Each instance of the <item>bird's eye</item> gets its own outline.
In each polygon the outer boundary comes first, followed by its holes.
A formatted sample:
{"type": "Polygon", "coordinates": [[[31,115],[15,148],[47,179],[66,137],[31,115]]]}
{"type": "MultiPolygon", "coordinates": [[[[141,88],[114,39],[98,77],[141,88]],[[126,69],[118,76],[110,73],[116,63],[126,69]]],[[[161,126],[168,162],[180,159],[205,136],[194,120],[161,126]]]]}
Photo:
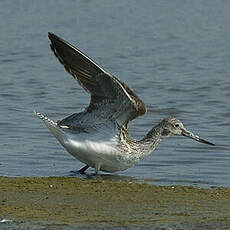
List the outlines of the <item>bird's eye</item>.
{"type": "Polygon", "coordinates": [[[177,123],[175,125],[176,128],[179,128],[180,125],[177,123]]]}

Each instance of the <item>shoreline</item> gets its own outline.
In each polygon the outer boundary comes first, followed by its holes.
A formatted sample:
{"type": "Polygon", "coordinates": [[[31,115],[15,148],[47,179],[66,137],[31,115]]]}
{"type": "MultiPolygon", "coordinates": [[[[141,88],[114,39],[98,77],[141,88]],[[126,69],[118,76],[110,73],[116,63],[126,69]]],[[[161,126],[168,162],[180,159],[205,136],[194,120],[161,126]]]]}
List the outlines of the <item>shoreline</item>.
{"type": "Polygon", "coordinates": [[[49,229],[56,229],[61,227],[65,229],[74,229],[82,227],[85,229],[96,228],[112,229],[117,227],[124,228],[138,229],[143,226],[146,229],[156,227],[167,229],[226,229],[230,224],[230,188],[204,188],[184,186],[162,186],[139,183],[116,182],[91,179],[82,179],[74,177],[0,177],[0,220],[6,219],[14,221],[12,222],[0,223],[0,227],[14,226],[33,226],[33,229],[41,229],[36,227],[49,226],[49,229]]]}

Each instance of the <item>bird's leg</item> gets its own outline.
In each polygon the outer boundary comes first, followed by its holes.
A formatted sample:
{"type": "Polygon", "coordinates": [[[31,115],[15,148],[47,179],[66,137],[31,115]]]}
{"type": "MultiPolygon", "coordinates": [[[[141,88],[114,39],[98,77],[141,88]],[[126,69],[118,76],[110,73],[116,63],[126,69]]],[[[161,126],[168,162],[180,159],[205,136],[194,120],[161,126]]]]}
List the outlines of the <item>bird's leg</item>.
{"type": "Polygon", "coordinates": [[[78,172],[81,174],[84,174],[86,170],[90,167],[89,165],[85,165],[85,166],[81,168],[78,172]]]}
{"type": "Polygon", "coordinates": [[[97,175],[100,169],[100,166],[102,165],[98,164],[97,164],[95,168],[95,175],[97,175]]]}

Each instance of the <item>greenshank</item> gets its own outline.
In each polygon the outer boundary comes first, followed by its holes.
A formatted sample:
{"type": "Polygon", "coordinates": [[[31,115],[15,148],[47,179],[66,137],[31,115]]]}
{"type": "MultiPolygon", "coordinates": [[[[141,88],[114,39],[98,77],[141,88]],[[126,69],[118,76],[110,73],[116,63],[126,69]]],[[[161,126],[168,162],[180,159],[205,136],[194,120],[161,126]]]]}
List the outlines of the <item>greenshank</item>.
{"type": "Polygon", "coordinates": [[[69,153],[86,165],[78,171],[83,174],[89,167],[94,168],[96,175],[99,170],[109,172],[113,172],[125,170],[135,165],[141,160],[153,152],[161,140],[172,135],[184,136],[205,144],[214,145],[213,143],[203,139],[189,131],[185,128],[182,122],[174,117],[169,117],[164,119],[150,130],[145,137],[139,140],[134,139],[130,134],[128,130],[128,126],[129,122],[141,115],[145,114],[147,110],[143,101],[121,80],[107,72],[87,56],[71,44],[52,33],[47,33],[51,42],[50,46],[55,55],[68,72],[72,75],[85,90],[91,94],[91,98],[89,106],[83,111],[79,113],[75,113],[59,121],[54,121],[39,112],[34,113],[40,118],[69,153]]]}

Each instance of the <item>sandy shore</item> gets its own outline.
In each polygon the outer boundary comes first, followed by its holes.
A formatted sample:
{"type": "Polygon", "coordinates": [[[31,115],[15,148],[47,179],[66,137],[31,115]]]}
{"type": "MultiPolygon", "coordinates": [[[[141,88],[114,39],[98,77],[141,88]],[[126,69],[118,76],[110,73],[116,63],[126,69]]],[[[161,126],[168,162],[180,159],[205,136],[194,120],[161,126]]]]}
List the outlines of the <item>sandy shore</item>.
{"type": "Polygon", "coordinates": [[[135,183],[113,182],[91,179],[82,179],[70,177],[26,178],[16,178],[0,177],[0,220],[7,219],[14,221],[12,222],[0,223],[0,229],[2,229],[14,226],[28,227],[28,229],[43,229],[74,229],[81,228],[90,229],[93,227],[108,229],[119,227],[119,229],[127,228],[134,229],[139,229],[143,227],[146,229],[230,229],[230,188],[206,189],[202,189],[194,187],[172,186],[156,186],[152,185],[135,183]]]}

